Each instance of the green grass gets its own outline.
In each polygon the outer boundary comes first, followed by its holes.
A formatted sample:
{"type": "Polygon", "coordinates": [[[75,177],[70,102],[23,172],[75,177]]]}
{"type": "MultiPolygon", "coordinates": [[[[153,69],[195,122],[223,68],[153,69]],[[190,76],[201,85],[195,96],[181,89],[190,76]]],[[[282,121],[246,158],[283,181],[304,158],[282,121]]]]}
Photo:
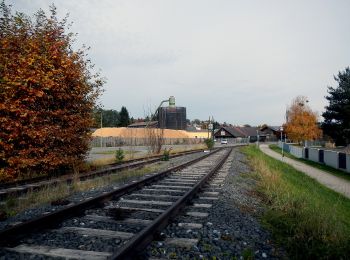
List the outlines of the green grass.
{"type": "Polygon", "coordinates": [[[262,223],[272,232],[276,241],[288,251],[290,258],[297,259],[347,259],[350,254],[350,200],[339,194],[325,187],[306,175],[296,170],[292,167],[284,163],[269,157],[253,146],[249,146],[241,149],[248,156],[250,165],[254,171],[252,175],[257,181],[256,191],[262,197],[263,201],[266,205],[266,210],[264,214],[261,218],[262,223]]]}
{"type": "MultiPolygon", "coordinates": [[[[289,153],[285,151],[284,150],[284,155],[289,158],[299,161],[308,165],[319,169],[327,172],[336,176],[344,179],[350,181],[350,173],[345,172],[338,169],[336,169],[327,165],[304,159],[300,158],[298,158],[289,153]]],[[[276,145],[269,145],[269,148],[276,152],[280,154],[282,153],[280,148],[276,145]]]]}

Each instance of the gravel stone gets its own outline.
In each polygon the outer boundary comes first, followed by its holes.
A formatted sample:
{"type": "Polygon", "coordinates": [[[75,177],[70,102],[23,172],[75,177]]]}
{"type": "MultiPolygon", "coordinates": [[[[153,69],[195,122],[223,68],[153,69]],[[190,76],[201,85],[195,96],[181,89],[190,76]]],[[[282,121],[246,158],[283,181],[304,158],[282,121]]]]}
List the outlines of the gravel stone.
{"type": "MultiPolygon", "coordinates": [[[[0,231],[11,226],[31,219],[46,214],[47,214],[67,206],[65,205],[52,205],[48,203],[41,206],[32,208],[24,211],[14,216],[10,217],[3,221],[0,221],[0,231]]],[[[100,188],[95,188],[88,191],[81,192],[77,192],[65,199],[73,203],[81,202],[87,199],[104,193],[113,191],[121,186],[138,180],[143,177],[132,177],[127,180],[116,183],[112,183],[104,187],[100,188]]],[[[202,151],[198,153],[196,153],[174,158],[172,158],[168,161],[155,162],[155,164],[159,166],[157,172],[147,174],[146,176],[150,176],[159,172],[175,166],[189,161],[205,155],[202,151]]]]}
{"type": "MultiPolygon", "coordinates": [[[[156,241],[149,246],[140,257],[146,259],[150,257],[174,259],[213,259],[214,255],[217,259],[244,259],[244,255],[248,253],[252,255],[256,259],[277,259],[282,258],[286,255],[283,250],[275,247],[272,241],[271,235],[259,224],[258,217],[264,210],[262,203],[256,196],[252,196],[255,185],[255,181],[251,178],[247,178],[251,173],[249,166],[247,165],[245,155],[240,152],[239,149],[233,149],[228,161],[224,164],[217,176],[226,176],[220,187],[209,185],[202,192],[215,191],[219,191],[219,197],[215,202],[196,198],[190,203],[209,203],[214,205],[210,208],[196,208],[196,211],[210,213],[207,218],[197,218],[189,216],[181,215],[175,218],[167,227],[163,232],[169,237],[188,238],[199,239],[199,243],[188,250],[169,246],[165,244],[161,246],[155,246],[156,241]],[[176,224],[182,222],[190,222],[203,224],[203,228],[195,231],[184,229],[176,224]]],[[[191,207],[189,206],[182,211],[185,212],[191,207]]]]}

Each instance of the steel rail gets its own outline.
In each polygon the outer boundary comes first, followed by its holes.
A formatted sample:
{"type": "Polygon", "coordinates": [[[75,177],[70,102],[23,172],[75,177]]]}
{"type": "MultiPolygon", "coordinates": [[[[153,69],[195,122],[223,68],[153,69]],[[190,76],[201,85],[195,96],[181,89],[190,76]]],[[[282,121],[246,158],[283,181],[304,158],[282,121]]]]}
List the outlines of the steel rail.
{"type": "Polygon", "coordinates": [[[54,226],[69,218],[83,214],[85,210],[98,207],[105,202],[113,198],[117,198],[123,195],[139,188],[164,177],[172,172],[177,171],[204,159],[220,151],[222,149],[217,149],[203,156],[177,166],[171,168],[154,175],[144,178],[137,182],[127,184],[115,190],[84,201],[64,208],[48,214],[16,225],[0,231],[0,246],[8,246],[16,242],[20,238],[30,233],[54,226]]]}
{"type": "MultiPolygon", "coordinates": [[[[159,161],[163,158],[157,155],[146,158],[142,158],[138,159],[130,160],[122,164],[111,164],[107,167],[82,174],[79,176],[79,180],[82,181],[93,178],[97,176],[98,177],[117,171],[121,171],[126,169],[130,169],[139,167],[159,161]]],[[[25,194],[29,190],[34,188],[31,187],[26,187],[25,185],[35,184],[35,182],[44,181],[51,182],[45,184],[45,183],[38,187],[35,188],[39,190],[41,186],[43,187],[47,185],[56,185],[61,182],[67,182],[69,185],[73,180],[72,175],[64,175],[59,177],[50,179],[51,178],[41,177],[34,178],[27,182],[24,180],[17,182],[13,182],[6,184],[0,184],[0,190],[13,187],[22,188],[19,192],[15,190],[7,193],[0,194],[0,201],[12,195],[16,195],[25,194]]],[[[202,149],[200,150],[188,151],[170,155],[170,158],[174,158],[203,151],[202,149]]]]}
{"type": "Polygon", "coordinates": [[[227,153],[210,171],[207,175],[203,176],[199,182],[185,194],[180,198],[168,209],[163,213],[150,225],[145,228],[120,248],[117,253],[112,256],[111,259],[133,259],[139,253],[146,248],[147,245],[151,242],[158,232],[159,232],[168,224],[169,220],[177,214],[193,197],[202,187],[221,167],[227,159],[232,151],[232,147],[227,153]]]}

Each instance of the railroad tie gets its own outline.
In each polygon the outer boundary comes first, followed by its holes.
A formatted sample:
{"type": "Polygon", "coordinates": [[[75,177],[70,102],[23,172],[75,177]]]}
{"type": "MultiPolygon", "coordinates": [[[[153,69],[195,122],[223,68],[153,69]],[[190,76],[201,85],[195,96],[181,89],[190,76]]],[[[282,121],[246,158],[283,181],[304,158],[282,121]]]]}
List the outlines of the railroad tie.
{"type": "Polygon", "coordinates": [[[178,223],[178,227],[190,229],[200,229],[204,226],[202,224],[198,223],[178,223]]]}
{"type": "Polygon", "coordinates": [[[212,204],[197,203],[195,203],[194,202],[193,207],[200,208],[211,208],[212,206],[212,204]]]}
{"type": "Polygon", "coordinates": [[[134,193],[136,194],[131,194],[128,196],[144,197],[153,197],[169,199],[176,199],[181,198],[181,196],[171,195],[154,194],[148,194],[134,193]]]}
{"type": "Polygon", "coordinates": [[[92,221],[110,223],[119,223],[124,224],[122,223],[128,224],[147,225],[148,225],[153,221],[149,220],[140,219],[128,218],[120,220],[115,220],[110,217],[105,216],[93,215],[87,215],[83,217],[92,221]]]}
{"type": "Polygon", "coordinates": [[[127,210],[143,211],[150,212],[158,213],[162,213],[166,210],[158,209],[145,208],[135,207],[117,207],[118,209],[127,210]]]}
{"type": "Polygon", "coordinates": [[[120,202],[125,203],[139,204],[152,205],[169,206],[173,204],[173,202],[160,201],[146,200],[136,200],[122,199],[124,200],[120,200],[120,202]]]}
{"type": "Polygon", "coordinates": [[[77,250],[61,248],[57,248],[46,246],[20,244],[22,245],[17,246],[13,248],[6,248],[6,250],[19,253],[25,253],[29,254],[42,255],[52,257],[62,257],[68,259],[76,259],[97,260],[103,260],[107,259],[112,256],[112,253],[106,252],[87,251],[83,250],[77,250]]]}
{"type": "Polygon", "coordinates": [[[195,217],[203,218],[208,217],[208,213],[201,212],[189,211],[185,213],[187,214],[186,215],[190,216],[195,217]]]}
{"type": "Polygon", "coordinates": [[[180,193],[184,193],[184,190],[179,190],[163,189],[158,189],[144,188],[146,189],[142,189],[142,191],[150,191],[154,192],[152,191],[161,192],[169,192],[180,193]]]}
{"type": "Polygon", "coordinates": [[[64,233],[68,232],[77,233],[81,235],[92,236],[98,237],[111,238],[129,239],[135,234],[128,232],[124,232],[108,230],[100,229],[87,228],[73,227],[62,227],[62,228],[54,230],[55,232],[64,233]]]}

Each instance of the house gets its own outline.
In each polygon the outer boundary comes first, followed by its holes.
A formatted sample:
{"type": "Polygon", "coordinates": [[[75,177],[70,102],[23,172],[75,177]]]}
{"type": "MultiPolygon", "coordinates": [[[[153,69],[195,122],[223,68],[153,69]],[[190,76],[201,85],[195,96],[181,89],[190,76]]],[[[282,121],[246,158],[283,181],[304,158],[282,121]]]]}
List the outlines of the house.
{"type": "Polygon", "coordinates": [[[224,127],[224,126],[217,129],[214,133],[214,137],[217,139],[221,139],[226,138],[224,139],[235,138],[248,138],[250,142],[256,142],[257,140],[258,134],[259,136],[259,141],[265,141],[266,137],[266,136],[263,132],[262,133],[258,127],[244,127],[232,126],[228,127],[228,126],[224,127]]]}
{"type": "MultiPolygon", "coordinates": [[[[266,140],[269,141],[276,141],[280,139],[281,133],[281,126],[271,126],[265,125],[260,129],[261,133],[262,131],[266,137],[266,140]]],[[[284,131],[282,132],[283,136],[285,134],[284,131]]]]}

